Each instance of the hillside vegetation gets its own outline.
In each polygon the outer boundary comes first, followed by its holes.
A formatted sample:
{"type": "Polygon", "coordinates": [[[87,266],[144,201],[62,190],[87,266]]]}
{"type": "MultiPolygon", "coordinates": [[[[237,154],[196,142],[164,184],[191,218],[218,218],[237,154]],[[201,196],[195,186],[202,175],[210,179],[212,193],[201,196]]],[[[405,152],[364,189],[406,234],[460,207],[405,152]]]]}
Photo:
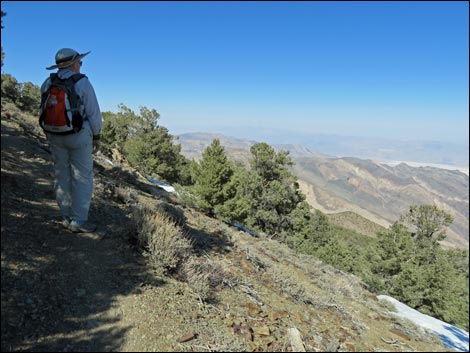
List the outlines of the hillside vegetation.
{"type": "Polygon", "coordinates": [[[99,231],[94,234],[72,234],[53,220],[60,214],[54,200],[51,157],[35,116],[2,99],[2,350],[105,350],[160,351],[223,350],[283,351],[302,348],[312,351],[409,351],[443,351],[436,338],[394,317],[370,290],[380,289],[410,297],[416,306],[468,330],[468,286],[465,293],[465,274],[468,282],[468,254],[442,250],[438,245],[452,217],[434,207],[411,207],[420,222],[409,214],[378,236],[377,241],[332,224],[319,210],[311,210],[288,167],[292,163],[286,152],[276,152],[267,144],[254,145],[249,169],[228,159],[216,138],[198,163],[184,159],[167,130],[157,124],[159,114],[144,107],[138,115],[122,105],[119,113],[106,112],[103,130],[103,154],[95,155],[95,189],[90,217],[99,224],[99,231]],[[180,196],[161,191],[148,181],[148,176],[174,183],[180,196]],[[241,221],[257,232],[257,237],[241,232],[223,221],[241,221]],[[417,275],[421,287],[412,287],[417,275]],[[401,242],[395,247],[392,238],[401,242]],[[430,224],[428,215],[436,218],[430,224]],[[344,271],[356,272],[362,278],[344,271]],[[423,293],[423,285],[431,289],[423,293]]]}
{"type": "MultiPolygon", "coordinates": [[[[457,170],[448,170],[432,167],[411,167],[403,163],[395,166],[390,166],[369,160],[354,158],[338,158],[317,153],[304,147],[293,145],[274,145],[275,150],[288,150],[294,163],[289,169],[298,179],[299,186],[307,201],[312,207],[328,214],[335,214],[345,212],[352,212],[377,224],[387,228],[409,209],[411,204],[433,204],[452,215],[454,220],[447,230],[447,238],[441,243],[447,247],[468,249],[469,201],[468,197],[469,185],[469,176],[457,170]]],[[[181,145],[181,153],[188,158],[198,159],[215,138],[219,139],[229,157],[249,167],[250,149],[256,142],[233,138],[217,134],[201,133],[181,134],[177,142],[181,145]]],[[[364,224],[359,219],[360,225],[348,221],[347,226],[361,233],[364,224]]]]}
{"type": "Polygon", "coordinates": [[[304,347],[309,351],[341,350],[346,351],[442,351],[443,347],[433,338],[404,321],[397,319],[368,292],[358,278],[339,271],[310,256],[299,256],[279,242],[263,237],[257,239],[180,204],[172,196],[158,190],[125,163],[114,160],[112,166],[101,157],[96,157],[94,198],[91,215],[101,229],[95,234],[73,234],[52,220],[59,214],[52,192],[51,160],[44,138],[32,116],[11,109],[7,116],[2,111],[2,341],[2,351],[234,351],[292,351],[288,330],[294,328],[299,330],[304,347]],[[152,253],[148,247],[143,255],[139,235],[153,228],[166,229],[167,243],[159,243],[158,250],[165,253],[152,253]]]}

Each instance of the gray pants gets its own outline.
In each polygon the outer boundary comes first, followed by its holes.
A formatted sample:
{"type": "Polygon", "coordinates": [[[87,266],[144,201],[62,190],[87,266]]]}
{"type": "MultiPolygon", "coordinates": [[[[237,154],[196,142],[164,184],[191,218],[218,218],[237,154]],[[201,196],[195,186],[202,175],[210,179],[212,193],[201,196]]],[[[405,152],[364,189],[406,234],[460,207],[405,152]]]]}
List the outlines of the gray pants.
{"type": "Polygon", "coordinates": [[[61,135],[47,134],[48,139],[54,163],[55,180],[54,187],[57,202],[63,217],[70,217],[75,220],[82,221],[87,221],[93,190],[93,178],[92,133],[87,123],[79,133],[62,136],[61,135]]]}

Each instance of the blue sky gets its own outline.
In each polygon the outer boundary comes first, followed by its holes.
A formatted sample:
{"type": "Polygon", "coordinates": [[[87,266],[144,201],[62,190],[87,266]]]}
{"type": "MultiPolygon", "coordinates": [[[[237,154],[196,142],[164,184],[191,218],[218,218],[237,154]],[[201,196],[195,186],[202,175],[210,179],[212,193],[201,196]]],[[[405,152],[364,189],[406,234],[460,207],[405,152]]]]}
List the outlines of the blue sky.
{"type": "Polygon", "coordinates": [[[11,74],[21,82],[29,81],[39,85],[50,72],[44,68],[53,64],[56,50],[69,46],[80,52],[93,51],[84,60],[82,72],[88,75],[95,88],[102,111],[116,111],[120,102],[138,112],[140,106],[157,109],[161,116],[160,122],[174,134],[198,131],[220,132],[231,136],[258,139],[269,136],[286,137],[282,143],[294,142],[296,134],[328,134],[385,138],[403,140],[433,140],[468,144],[469,117],[469,2],[199,2],[79,2],[32,2],[2,1],[3,20],[2,45],[6,55],[2,72],[11,74]]]}

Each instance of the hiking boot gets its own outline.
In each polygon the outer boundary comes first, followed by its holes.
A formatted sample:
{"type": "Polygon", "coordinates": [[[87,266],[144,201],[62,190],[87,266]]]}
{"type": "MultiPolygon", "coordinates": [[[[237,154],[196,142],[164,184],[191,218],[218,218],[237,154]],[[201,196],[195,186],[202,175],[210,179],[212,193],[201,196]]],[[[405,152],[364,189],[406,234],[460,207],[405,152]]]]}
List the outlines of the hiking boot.
{"type": "Polygon", "coordinates": [[[70,217],[63,217],[61,222],[60,222],[63,227],[69,229],[70,227],[70,225],[71,221],[72,221],[70,217]]]}
{"type": "Polygon", "coordinates": [[[74,220],[70,223],[69,228],[70,230],[75,233],[90,233],[94,232],[97,228],[97,225],[88,221],[82,223],[74,220]]]}

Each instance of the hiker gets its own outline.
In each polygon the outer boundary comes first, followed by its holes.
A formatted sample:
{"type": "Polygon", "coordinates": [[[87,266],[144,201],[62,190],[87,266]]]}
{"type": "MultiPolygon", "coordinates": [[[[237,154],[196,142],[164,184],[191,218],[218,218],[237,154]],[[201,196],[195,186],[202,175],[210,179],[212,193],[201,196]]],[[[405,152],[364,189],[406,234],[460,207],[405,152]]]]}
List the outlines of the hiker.
{"type": "Polygon", "coordinates": [[[57,74],[53,74],[41,85],[42,100],[40,121],[48,140],[54,163],[55,182],[54,187],[56,198],[62,217],[62,225],[74,232],[90,233],[96,231],[97,225],[87,220],[93,191],[93,152],[98,150],[102,121],[100,109],[94,89],[86,76],[80,73],[83,58],[91,52],[80,54],[71,48],[62,48],[55,55],[55,65],[45,68],[49,70],[58,69],[57,74]],[[52,115],[62,113],[62,117],[71,116],[72,104],[72,95],[80,105],[73,117],[73,128],[67,117],[68,124],[62,127],[55,123],[48,123],[51,119],[47,114],[52,115]],[[54,108],[54,104],[60,106],[60,95],[56,93],[64,82],[76,90],[65,97],[69,97],[68,101],[62,104],[61,109],[54,108]],[[53,96],[52,89],[56,89],[53,96]],[[76,125],[77,120],[80,124],[76,125]]]}

